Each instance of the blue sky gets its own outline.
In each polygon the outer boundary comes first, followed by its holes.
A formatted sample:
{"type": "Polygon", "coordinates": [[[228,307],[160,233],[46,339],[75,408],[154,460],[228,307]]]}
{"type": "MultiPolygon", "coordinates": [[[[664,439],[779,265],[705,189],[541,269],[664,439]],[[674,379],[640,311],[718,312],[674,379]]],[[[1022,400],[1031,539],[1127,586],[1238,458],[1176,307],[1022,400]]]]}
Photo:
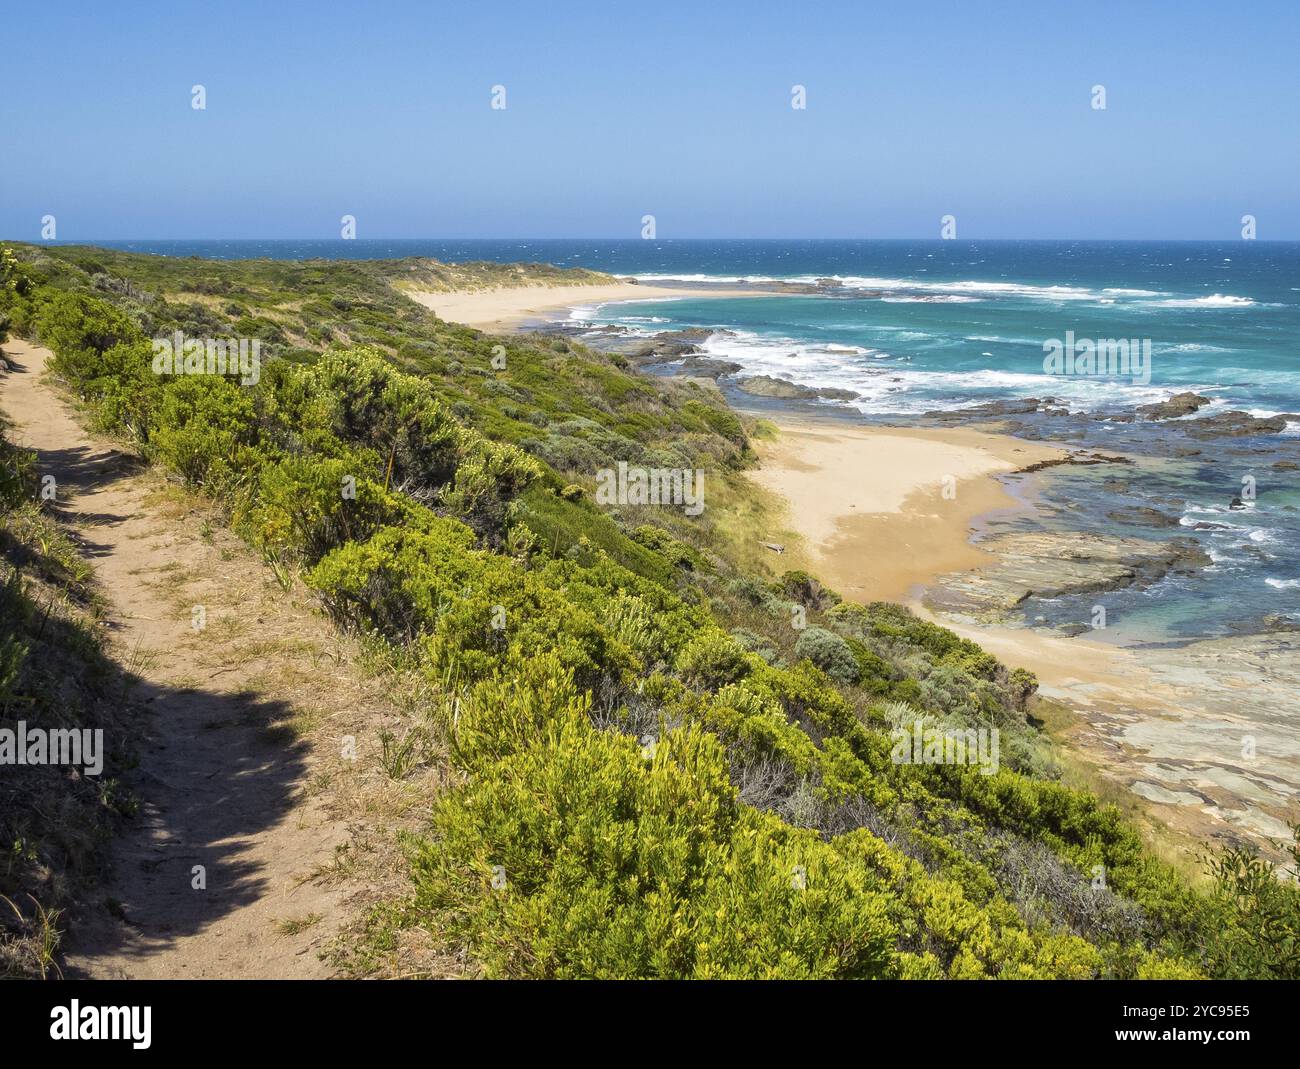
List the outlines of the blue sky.
{"type": "Polygon", "coordinates": [[[659,237],[938,237],[941,215],[954,214],[960,238],[1237,238],[1243,213],[1257,216],[1260,239],[1300,239],[1300,63],[1300,4],[1292,2],[868,3],[573,3],[151,3],[11,4],[5,14],[5,65],[0,71],[0,124],[6,149],[0,173],[0,237],[36,240],[43,215],[56,215],[59,239],[222,237],[337,237],[342,214],[356,216],[358,237],[637,237],[643,214],[655,214],[659,237]],[[794,84],[807,86],[807,109],[789,107],[794,84]],[[1092,85],[1106,86],[1106,111],[1091,108],[1092,85]],[[492,86],[506,86],[506,110],[490,108],[492,86]],[[206,87],[207,109],[190,107],[195,83],[206,87]]]}

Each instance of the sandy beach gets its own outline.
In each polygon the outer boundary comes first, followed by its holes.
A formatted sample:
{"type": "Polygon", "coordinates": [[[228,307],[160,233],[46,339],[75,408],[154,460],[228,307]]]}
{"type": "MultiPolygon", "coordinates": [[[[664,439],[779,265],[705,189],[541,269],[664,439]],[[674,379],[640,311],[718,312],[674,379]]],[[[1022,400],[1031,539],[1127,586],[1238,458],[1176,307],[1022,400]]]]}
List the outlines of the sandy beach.
{"type": "Polygon", "coordinates": [[[764,295],[767,291],[755,288],[679,287],[647,285],[624,281],[613,284],[599,285],[505,287],[472,291],[447,291],[407,290],[408,295],[446,321],[459,323],[487,331],[503,332],[522,328],[560,310],[591,304],[621,301],[710,297],[750,297],[764,295]]]}
{"type": "Polygon", "coordinates": [[[800,535],[811,566],[839,593],[854,600],[911,600],[918,587],[943,574],[979,567],[989,555],[969,543],[971,531],[979,517],[1019,505],[993,476],[1064,454],[1057,448],[967,429],[876,428],[837,421],[777,416],[780,433],[775,440],[757,443],[763,465],[752,478],[787,502],[789,524],[800,535]]]}

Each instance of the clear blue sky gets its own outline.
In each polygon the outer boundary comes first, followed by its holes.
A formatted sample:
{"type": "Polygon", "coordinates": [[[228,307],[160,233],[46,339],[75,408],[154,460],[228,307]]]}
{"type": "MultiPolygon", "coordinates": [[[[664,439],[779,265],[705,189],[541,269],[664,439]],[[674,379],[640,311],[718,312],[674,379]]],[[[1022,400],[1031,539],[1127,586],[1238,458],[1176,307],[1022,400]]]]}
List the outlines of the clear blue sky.
{"type": "Polygon", "coordinates": [[[36,240],[42,215],[56,215],[59,239],[221,237],[338,237],[340,215],[356,215],[359,237],[637,237],[643,213],[657,216],[659,237],[938,237],[940,215],[955,214],[959,237],[1238,238],[1243,213],[1257,216],[1260,239],[1300,239],[1300,2],[1107,2],[935,3],[613,2],[157,3],[153,2],[6,4],[0,90],[0,237],[36,240]],[[807,110],[789,107],[793,84],[807,86],[807,110]],[[495,84],[507,87],[507,110],[489,108],[495,84]],[[191,109],[193,84],[206,86],[207,110],[191,109]],[[1090,89],[1106,86],[1107,110],[1092,110],[1090,89]]]}

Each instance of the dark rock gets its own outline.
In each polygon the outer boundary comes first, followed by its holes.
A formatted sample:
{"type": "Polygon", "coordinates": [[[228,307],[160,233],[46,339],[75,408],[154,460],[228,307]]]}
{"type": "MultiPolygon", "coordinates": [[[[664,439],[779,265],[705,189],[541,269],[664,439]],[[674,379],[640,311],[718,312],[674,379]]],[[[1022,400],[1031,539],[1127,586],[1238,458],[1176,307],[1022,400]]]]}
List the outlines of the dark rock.
{"type": "Polygon", "coordinates": [[[961,421],[972,418],[990,418],[1037,413],[1041,403],[1039,398],[991,401],[957,410],[939,410],[926,412],[924,417],[949,422],[961,421]]]}
{"type": "Polygon", "coordinates": [[[692,343],[680,341],[663,341],[656,339],[637,343],[626,350],[626,355],[633,360],[639,362],[660,362],[701,352],[700,348],[692,343]]]}
{"type": "Polygon", "coordinates": [[[1129,457],[1077,450],[1063,457],[1051,458],[1036,462],[1015,470],[1019,474],[1036,472],[1048,468],[1065,465],[1091,466],[1101,464],[1133,464],[1133,460],[1129,457]]]}
{"type": "Polygon", "coordinates": [[[1269,417],[1256,417],[1246,412],[1234,410],[1198,419],[1184,421],[1178,425],[1190,436],[1200,439],[1220,437],[1238,437],[1281,433],[1290,420],[1300,420],[1300,415],[1285,414],[1269,417]]]}
{"type": "Polygon", "coordinates": [[[734,362],[715,358],[696,356],[690,356],[682,361],[681,372],[688,375],[705,376],[716,379],[724,375],[730,375],[742,369],[742,365],[734,362]]]}
{"type": "Polygon", "coordinates": [[[855,392],[837,388],[804,386],[771,376],[761,375],[741,378],[736,381],[736,386],[743,391],[752,395],[780,399],[814,399],[853,400],[859,396],[855,392]]]}
{"type": "Polygon", "coordinates": [[[1119,509],[1107,513],[1108,518],[1116,522],[1154,527],[1176,527],[1180,525],[1180,518],[1160,511],[1156,509],[1142,506],[1119,509]]]}
{"type": "Polygon", "coordinates": [[[1211,399],[1189,391],[1176,394],[1164,401],[1137,407],[1136,412],[1147,419],[1158,420],[1177,418],[1191,414],[1211,403],[1211,399]]]}

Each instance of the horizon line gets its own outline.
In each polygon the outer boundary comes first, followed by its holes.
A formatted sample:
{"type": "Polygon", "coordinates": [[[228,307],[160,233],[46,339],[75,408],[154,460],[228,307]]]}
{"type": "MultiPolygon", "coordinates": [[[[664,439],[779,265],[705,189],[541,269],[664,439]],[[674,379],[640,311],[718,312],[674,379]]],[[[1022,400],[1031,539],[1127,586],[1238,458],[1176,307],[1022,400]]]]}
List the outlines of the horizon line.
{"type": "Polygon", "coordinates": [[[497,237],[425,235],[416,237],[381,235],[353,238],[306,236],[282,237],[222,237],[200,236],[168,237],[103,237],[49,240],[0,237],[0,241],[36,246],[92,245],[104,242],[257,242],[434,241],[581,241],[661,244],[667,242],[775,242],[814,241],[823,242],[856,241],[952,243],[997,242],[1155,243],[1300,244],[1300,238],[1160,237],[1089,238],[1079,237],[964,237],[951,239],[913,236],[873,237],[868,236],[696,237],[671,237],[650,239],[621,236],[574,236],[562,235],[497,237]]]}

